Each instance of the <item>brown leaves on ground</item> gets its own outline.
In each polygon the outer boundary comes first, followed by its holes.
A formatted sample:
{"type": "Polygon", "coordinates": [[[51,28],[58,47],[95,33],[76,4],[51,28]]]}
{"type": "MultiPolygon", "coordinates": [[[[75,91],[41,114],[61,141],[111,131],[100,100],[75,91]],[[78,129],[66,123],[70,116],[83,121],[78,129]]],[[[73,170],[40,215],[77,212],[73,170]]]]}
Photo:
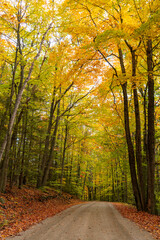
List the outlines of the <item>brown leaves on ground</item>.
{"type": "Polygon", "coordinates": [[[152,215],[148,213],[140,211],[136,211],[138,210],[133,206],[127,204],[117,203],[113,203],[113,204],[122,215],[123,216],[133,221],[140,227],[146,230],[152,234],[155,239],[160,239],[160,216],[152,215]]]}
{"type": "Polygon", "coordinates": [[[15,235],[20,232],[25,230],[32,225],[37,223],[60,212],[73,205],[79,204],[81,200],[74,198],[69,194],[63,193],[61,197],[58,193],[53,190],[48,190],[45,193],[40,190],[31,188],[30,187],[26,187],[22,189],[18,189],[14,187],[11,191],[9,188],[5,194],[0,194],[0,198],[4,199],[4,204],[0,204],[0,239],[4,239],[8,236],[15,235]]]}

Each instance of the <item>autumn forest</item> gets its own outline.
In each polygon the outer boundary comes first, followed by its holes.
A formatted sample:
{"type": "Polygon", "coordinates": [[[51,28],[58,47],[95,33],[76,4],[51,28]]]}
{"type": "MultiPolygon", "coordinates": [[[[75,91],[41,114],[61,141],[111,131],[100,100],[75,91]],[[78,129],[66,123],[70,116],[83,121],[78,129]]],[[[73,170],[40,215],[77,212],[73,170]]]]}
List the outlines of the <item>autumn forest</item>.
{"type": "Polygon", "coordinates": [[[61,193],[63,191],[77,196],[83,200],[99,200],[113,202],[124,202],[136,205],[137,209],[156,214],[160,213],[160,74],[160,0],[66,0],[62,1],[46,0],[1,0],[0,7],[0,192],[5,192],[7,185],[11,188],[15,185],[20,188],[25,184],[41,188],[48,186],[52,187],[61,193]]]}

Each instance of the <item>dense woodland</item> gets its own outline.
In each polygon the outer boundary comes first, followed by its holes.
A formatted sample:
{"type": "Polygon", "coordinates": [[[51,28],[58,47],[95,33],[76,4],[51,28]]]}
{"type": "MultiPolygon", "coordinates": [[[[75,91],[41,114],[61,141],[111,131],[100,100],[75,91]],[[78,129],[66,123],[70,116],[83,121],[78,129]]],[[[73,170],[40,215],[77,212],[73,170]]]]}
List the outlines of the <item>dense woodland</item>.
{"type": "Polygon", "coordinates": [[[84,200],[99,200],[125,202],[135,204],[138,210],[143,210],[152,213],[157,213],[160,208],[160,75],[159,69],[160,65],[160,2],[156,0],[107,0],[66,0],[58,2],[49,0],[2,0],[0,4],[0,160],[0,191],[5,192],[7,183],[11,187],[16,184],[20,189],[25,183],[41,188],[47,185],[60,191],[65,191],[75,195],[84,200]]]}

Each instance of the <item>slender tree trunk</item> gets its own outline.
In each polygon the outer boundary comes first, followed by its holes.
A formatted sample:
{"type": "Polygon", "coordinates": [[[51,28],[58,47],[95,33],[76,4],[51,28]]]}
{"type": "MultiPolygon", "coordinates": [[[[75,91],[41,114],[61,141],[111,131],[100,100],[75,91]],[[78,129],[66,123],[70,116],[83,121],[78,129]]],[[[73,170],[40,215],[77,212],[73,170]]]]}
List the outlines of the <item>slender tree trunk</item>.
{"type": "MultiPolygon", "coordinates": [[[[132,186],[135,200],[136,204],[138,210],[142,210],[142,205],[140,193],[137,178],[135,164],[135,157],[133,145],[131,137],[129,119],[129,112],[128,105],[127,86],[127,82],[126,82],[122,84],[121,85],[123,91],[124,107],[124,112],[125,128],[126,138],[128,149],[129,161],[131,176],[132,186]]],[[[122,73],[124,76],[126,73],[125,68],[123,60],[123,56],[122,51],[123,50],[119,49],[119,56],[122,73]]]]}
{"type": "Polygon", "coordinates": [[[27,84],[31,77],[32,72],[34,67],[35,62],[38,58],[40,55],[42,48],[43,43],[48,32],[52,27],[52,23],[50,23],[48,28],[44,34],[43,35],[39,48],[37,55],[34,58],[31,64],[28,75],[25,80],[22,86],[19,90],[14,107],[9,123],[7,132],[1,147],[0,152],[0,161],[1,163],[2,159],[4,151],[5,151],[5,156],[3,161],[0,179],[0,191],[5,191],[7,181],[8,163],[9,159],[8,158],[10,148],[11,140],[11,136],[13,127],[17,113],[19,106],[21,102],[22,96],[27,84]]]}
{"type": "MultiPolygon", "coordinates": [[[[139,184],[139,188],[141,200],[142,206],[142,210],[145,210],[145,189],[144,180],[142,163],[142,159],[141,134],[141,122],[140,117],[139,104],[137,88],[135,80],[133,79],[132,85],[133,86],[134,104],[135,114],[136,132],[135,138],[136,148],[136,159],[138,176],[139,184]]],[[[130,44],[126,41],[125,42],[126,44],[130,50],[132,58],[132,74],[133,78],[135,77],[136,77],[136,70],[137,66],[136,55],[136,50],[134,50],[130,44]]]]}
{"type": "Polygon", "coordinates": [[[155,213],[155,198],[154,192],[155,172],[155,138],[154,113],[154,85],[153,68],[152,49],[152,41],[150,38],[147,42],[147,58],[148,78],[148,205],[147,207],[149,212],[151,213],[155,213]]]}
{"type": "Polygon", "coordinates": [[[141,92],[143,99],[143,119],[144,123],[143,128],[143,154],[142,161],[144,165],[143,170],[143,177],[145,185],[144,187],[145,191],[145,200],[146,198],[145,205],[145,210],[148,210],[146,209],[147,207],[147,191],[148,191],[147,188],[147,173],[148,157],[148,152],[147,141],[148,143],[147,137],[148,139],[147,132],[147,101],[146,99],[147,85],[145,89],[143,94],[143,92],[141,92]]]}
{"type": "Polygon", "coordinates": [[[138,210],[142,210],[142,207],[140,195],[139,188],[137,180],[135,164],[135,159],[134,150],[131,138],[129,123],[129,118],[128,105],[127,88],[127,83],[126,83],[122,85],[124,101],[124,111],[125,127],[126,137],[128,149],[129,158],[129,162],[131,175],[132,185],[135,199],[136,205],[138,210]]]}
{"type": "Polygon", "coordinates": [[[56,143],[56,139],[58,127],[59,122],[60,118],[60,102],[58,103],[57,112],[57,116],[56,120],[53,134],[51,142],[50,150],[48,160],[43,173],[42,181],[41,186],[44,186],[46,184],[48,176],[51,163],[53,155],[54,148],[56,143]]]}
{"type": "Polygon", "coordinates": [[[19,179],[19,188],[21,189],[23,184],[24,170],[25,155],[26,143],[27,126],[27,121],[28,115],[27,117],[28,113],[28,109],[26,109],[26,112],[24,118],[25,118],[24,121],[23,127],[24,131],[23,136],[23,149],[22,154],[21,169],[19,179]]]}
{"type": "Polygon", "coordinates": [[[72,149],[72,153],[70,162],[69,175],[69,185],[72,181],[72,173],[73,165],[74,151],[74,145],[73,143],[72,149]]]}
{"type": "Polygon", "coordinates": [[[127,203],[128,201],[128,182],[127,173],[125,173],[125,200],[123,201],[127,203]]]}
{"type": "Polygon", "coordinates": [[[85,173],[85,177],[84,178],[82,192],[81,199],[83,199],[83,197],[85,201],[85,190],[86,181],[87,173],[85,173]]]}
{"type": "Polygon", "coordinates": [[[48,154],[50,142],[51,128],[52,130],[53,120],[54,113],[55,111],[57,106],[60,102],[63,97],[70,89],[73,85],[73,81],[66,89],[61,95],[61,91],[60,89],[60,94],[59,99],[55,101],[56,88],[54,85],[53,92],[52,100],[50,110],[50,114],[48,126],[45,142],[44,155],[43,153],[42,163],[40,167],[40,169],[37,180],[37,187],[40,187],[42,184],[43,173],[44,173],[47,162],[48,156],[49,158],[48,154]]]}
{"type": "Polygon", "coordinates": [[[52,27],[52,23],[51,23],[46,31],[43,36],[40,45],[37,55],[34,58],[31,64],[28,75],[25,80],[17,96],[16,101],[15,103],[13,112],[11,116],[9,124],[7,133],[6,134],[5,138],[2,144],[0,151],[0,163],[2,160],[3,154],[6,148],[6,144],[7,146],[10,144],[6,143],[11,141],[8,141],[8,137],[11,136],[11,131],[12,133],[13,126],[18,109],[21,102],[22,96],[27,84],[31,77],[32,72],[34,67],[35,62],[38,58],[40,55],[42,48],[43,43],[48,32],[52,27]]]}
{"type": "MultiPolygon", "coordinates": [[[[1,184],[4,186],[0,185],[0,191],[5,191],[5,189],[7,181],[8,164],[9,162],[9,153],[11,145],[11,141],[13,125],[16,117],[16,115],[15,113],[14,120],[12,118],[12,100],[14,93],[14,83],[16,70],[17,62],[17,50],[16,48],[16,53],[15,66],[13,71],[13,75],[12,84],[10,100],[9,111],[10,117],[9,126],[7,134],[7,140],[6,138],[7,143],[5,151],[5,154],[3,166],[1,172],[2,172],[1,175],[2,179],[0,179],[1,180],[1,184]]],[[[21,66],[20,81],[22,83],[23,83],[24,73],[24,67],[21,66]]],[[[17,39],[18,39],[20,28],[20,24],[18,24],[17,39]]],[[[19,49],[20,47],[18,43],[19,49]]]]}
{"type": "Polygon", "coordinates": [[[63,181],[64,169],[65,155],[66,151],[66,147],[68,134],[68,121],[66,122],[65,131],[65,136],[64,140],[63,153],[62,158],[61,173],[60,186],[60,190],[62,194],[62,185],[63,181]]]}
{"type": "Polygon", "coordinates": [[[48,126],[45,142],[44,154],[43,155],[42,162],[38,176],[37,183],[37,187],[40,187],[42,183],[42,178],[46,164],[47,158],[48,156],[49,142],[52,126],[53,122],[52,124],[55,108],[54,106],[55,102],[55,96],[56,90],[55,85],[53,89],[53,93],[52,100],[50,110],[50,114],[48,126]]]}
{"type": "MultiPolygon", "coordinates": [[[[142,163],[142,155],[141,138],[141,125],[140,116],[139,105],[137,89],[135,82],[133,82],[133,86],[134,102],[135,114],[136,130],[136,134],[135,138],[136,144],[136,158],[138,174],[140,190],[142,207],[142,210],[145,210],[145,189],[143,172],[142,163]]],[[[132,76],[135,77],[136,75],[136,59],[135,52],[131,47],[132,61],[132,76]]]]}
{"type": "MultiPolygon", "coordinates": [[[[14,170],[14,176],[13,174],[14,178],[13,181],[15,181],[15,182],[18,187],[19,183],[19,177],[18,173],[20,172],[19,160],[21,157],[21,151],[23,139],[23,129],[20,135],[19,133],[19,137],[18,135],[19,139],[17,149],[17,153],[15,157],[14,170]]],[[[22,126],[20,126],[20,129],[22,129],[22,126]]]]}
{"type": "Polygon", "coordinates": [[[79,184],[80,179],[81,165],[81,145],[80,143],[78,157],[77,170],[77,173],[76,176],[77,174],[76,179],[76,183],[79,184]]]}
{"type": "Polygon", "coordinates": [[[10,103],[10,98],[8,97],[6,101],[6,103],[4,109],[5,107],[5,113],[4,111],[3,115],[1,115],[0,130],[1,135],[0,142],[0,146],[2,144],[4,136],[5,136],[5,131],[6,133],[5,129],[4,125],[5,125],[6,122],[7,124],[8,116],[8,111],[10,103]]]}
{"type": "Polygon", "coordinates": [[[12,156],[11,160],[10,173],[10,187],[12,190],[13,184],[15,171],[15,167],[16,155],[16,147],[17,149],[16,143],[17,137],[15,137],[13,142],[12,143],[13,147],[12,148],[12,156]]]}
{"type": "MultiPolygon", "coordinates": [[[[6,177],[8,170],[9,152],[11,140],[10,124],[12,117],[12,101],[14,93],[15,76],[17,68],[17,64],[18,48],[18,42],[17,40],[17,45],[15,55],[14,67],[13,68],[12,81],[11,92],[9,102],[9,117],[10,117],[9,121],[9,125],[8,130],[6,134],[3,143],[2,141],[2,146],[0,150],[0,163],[1,163],[4,151],[5,151],[5,156],[3,160],[3,162],[1,166],[0,173],[0,192],[6,191],[5,190],[7,179],[7,175],[6,177]],[[6,148],[6,152],[5,150],[6,148]]],[[[18,37],[19,25],[18,23],[17,38],[18,40],[18,37]]]]}
{"type": "Polygon", "coordinates": [[[115,200],[115,185],[114,172],[113,164],[111,162],[111,169],[112,183],[112,202],[116,201],[115,200]]]}
{"type": "MultiPolygon", "coordinates": [[[[26,165],[25,172],[25,177],[26,185],[28,181],[29,169],[29,163],[31,158],[32,150],[33,135],[33,126],[31,123],[30,134],[28,133],[29,142],[28,145],[28,153],[26,157],[26,162],[25,167],[26,165]]],[[[41,147],[40,150],[39,154],[41,155],[41,147]]],[[[41,135],[40,133],[40,137],[41,138],[41,135]]],[[[33,116],[33,111],[32,114],[33,116]]],[[[42,140],[40,139],[40,141],[42,140]]]]}

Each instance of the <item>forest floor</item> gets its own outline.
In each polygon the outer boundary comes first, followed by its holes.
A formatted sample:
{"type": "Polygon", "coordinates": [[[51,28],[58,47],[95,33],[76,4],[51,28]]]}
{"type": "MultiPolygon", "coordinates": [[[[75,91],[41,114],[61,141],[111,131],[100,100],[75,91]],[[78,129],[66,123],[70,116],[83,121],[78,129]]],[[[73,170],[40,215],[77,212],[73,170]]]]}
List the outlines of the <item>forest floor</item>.
{"type": "Polygon", "coordinates": [[[0,239],[4,239],[8,236],[15,235],[22,231],[24,231],[34,224],[38,223],[47,218],[53,216],[69,207],[83,202],[75,197],[70,195],[71,194],[64,193],[60,196],[56,191],[50,189],[45,188],[45,191],[40,190],[25,186],[21,190],[13,186],[12,190],[8,188],[5,194],[0,194],[0,239]]]}
{"type": "Polygon", "coordinates": [[[127,218],[136,223],[139,227],[144,229],[152,234],[152,235],[155,239],[160,240],[160,216],[152,215],[148,213],[140,211],[137,211],[136,207],[134,207],[134,206],[122,203],[112,203],[121,214],[123,217],[127,218]]]}
{"type": "MultiPolygon", "coordinates": [[[[18,189],[14,186],[12,190],[8,188],[5,194],[0,194],[0,239],[4,239],[8,236],[15,235],[22,231],[24,231],[34,224],[38,223],[47,218],[53,216],[71,206],[76,205],[83,202],[72,195],[64,193],[60,196],[56,191],[52,189],[46,188],[43,191],[26,186],[22,189],[18,189]]],[[[127,218],[134,222],[144,229],[151,233],[155,239],[160,239],[160,216],[151,215],[147,213],[143,212],[138,212],[135,207],[131,206],[127,204],[117,203],[112,203],[122,215],[127,218]]]]}
{"type": "Polygon", "coordinates": [[[155,240],[150,233],[139,228],[136,224],[132,222],[128,219],[123,217],[115,208],[111,203],[100,201],[91,201],[84,204],[80,204],[69,208],[59,214],[56,215],[43,221],[39,224],[37,224],[27,230],[22,232],[16,236],[7,238],[6,240],[45,240],[95,240],[155,240]]]}

